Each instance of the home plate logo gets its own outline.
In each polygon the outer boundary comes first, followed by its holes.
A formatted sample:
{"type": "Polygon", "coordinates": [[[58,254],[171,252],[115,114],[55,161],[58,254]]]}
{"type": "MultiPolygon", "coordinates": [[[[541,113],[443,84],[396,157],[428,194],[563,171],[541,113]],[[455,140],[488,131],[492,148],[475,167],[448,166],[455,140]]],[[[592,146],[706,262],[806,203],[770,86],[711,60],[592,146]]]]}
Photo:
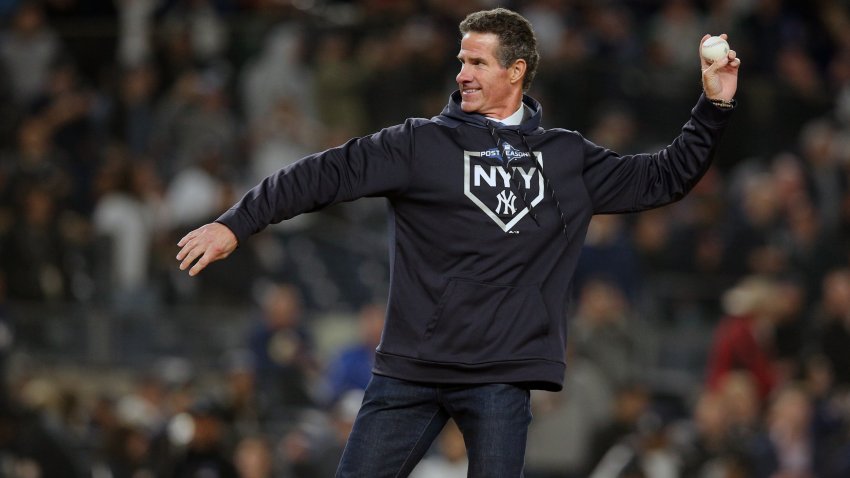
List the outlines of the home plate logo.
{"type": "MultiPolygon", "coordinates": [[[[500,155],[490,150],[483,152],[464,151],[464,194],[501,228],[506,232],[510,231],[520,220],[528,214],[528,208],[517,195],[523,193],[517,192],[516,185],[528,191],[526,197],[534,207],[544,199],[544,180],[537,167],[542,164],[542,153],[534,152],[537,159],[537,164],[527,161],[521,166],[511,164],[510,169],[514,180],[501,164],[494,164],[493,158],[500,160],[500,155]]],[[[510,158],[515,160],[520,158],[510,158]]]]}

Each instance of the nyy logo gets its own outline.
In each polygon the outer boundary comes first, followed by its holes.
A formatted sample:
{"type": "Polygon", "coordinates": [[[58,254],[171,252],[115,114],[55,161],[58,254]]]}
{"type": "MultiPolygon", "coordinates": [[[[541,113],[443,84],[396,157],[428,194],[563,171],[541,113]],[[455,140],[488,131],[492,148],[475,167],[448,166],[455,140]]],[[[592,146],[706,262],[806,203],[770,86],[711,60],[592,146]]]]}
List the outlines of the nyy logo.
{"type": "Polygon", "coordinates": [[[544,196],[544,180],[537,167],[542,166],[543,158],[541,152],[533,152],[538,161],[521,161],[522,165],[510,164],[514,160],[522,158],[530,158],[531,153],[517,150],[504,143],[510,166],[506,168],[503,164],[494,164],[493,159],[501,160],[501,155],[497,148],[479,152],[464,151],[464,194],[501,228],[506,232],[510,231],[520,220],[528,214],[528,205],[518,198],[517,187],[525,190],[524,199],[534,206],[541,202],[544,196]]]}
{"type": "Polygon", "coordinates": [[[512,191],[504,190],[497,195],[498,203],[495,212],[498,214],[511,215],[516,213],[516,209],[514,205],[516,198],[512,191]]]}

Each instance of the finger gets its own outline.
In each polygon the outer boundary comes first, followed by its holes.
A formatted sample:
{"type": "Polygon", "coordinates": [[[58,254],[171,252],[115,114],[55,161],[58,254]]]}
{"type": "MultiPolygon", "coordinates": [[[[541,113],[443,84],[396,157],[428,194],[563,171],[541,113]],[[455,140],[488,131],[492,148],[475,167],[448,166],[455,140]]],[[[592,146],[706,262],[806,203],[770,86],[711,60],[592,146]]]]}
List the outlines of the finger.
{"type": "Polygon", "coordinates": [[[728,61],[725,57],[718,60],[708,64],[702,69],[703,77],[716,75],[717,70],[725,66],[728,61]]]}
{"type": "Polygon", "coordinates": [[[192,239],[195,235],[197,231],[198,230],[193,230],[188,233],[179,240],[177,244],[179,247],[183,247],[188,240],[192,239]]]}
{"type": "Polygon", "coordinates": [[[202,270],[206,268],[210,261],[208,258],[208,254],[204,254],[195,264],[190,270],[189,273],[190,276],[194,276],[201,272],[202,270]]]}
{"type": "Polygon", "coordinates": [[[189,248],[185,246],[180,243],[177,245],[181,247],[181,248],[175,258],[176,260],[181,261],[185,256],[188,252],[189,248]]]}
{"type": "Polygon", "coordinates": [[[723,57],[712,63],[711,67],[711,71],[714,72],[721,69],[725,67],[729,64],[730,61],[728,57],[723,57]]]}
{"type": "Polygon", "coordinates": [[[728,35],[725,33],[723,33],[718,36],[720,37],[728,42],[728,35]]]}
{"type": "Polygon", "coordinates": [[[737,57],[737,52],[734,50],[730,50],[727,56],[729,60],[729,65],[734,66],[732,67],[737,67],[739,66],[741,62],[740,58],[737,57]]]}
{"type": "Polygon", "coordinates": [[[205,253],[204,249],[199,247],[195,247],[185,256],[179,267],[180,270],[185,270],[200,256],[205,253]]]}
{"type": "Polygon", "coordinates": [[[198,245],[196,241],[191,240],[183,244],[181,249],[176,256],[176,260],[183,260],[190,251],[194,249],[198,245]]]}
{"type": "Polygon", "coordinates": [[[697,51],[698,57],[700,58],[701,70],[705,71],[711,64],[711,63],[702,56],[702,45],[707,39],[712,36],[709,34],[705,34],[701,39],[697,51]]]}

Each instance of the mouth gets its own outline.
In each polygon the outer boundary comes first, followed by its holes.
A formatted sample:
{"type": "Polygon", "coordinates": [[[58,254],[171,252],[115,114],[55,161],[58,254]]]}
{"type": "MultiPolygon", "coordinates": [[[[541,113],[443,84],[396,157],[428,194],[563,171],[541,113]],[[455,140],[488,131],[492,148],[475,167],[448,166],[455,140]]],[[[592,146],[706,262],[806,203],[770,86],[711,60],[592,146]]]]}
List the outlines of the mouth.
{"type": "Polygon", "coordinates": [[[476,93],[480,91],[480,89],[474,88],[461,88],[461,92],[462,96],[468,96],[476,93]]]}

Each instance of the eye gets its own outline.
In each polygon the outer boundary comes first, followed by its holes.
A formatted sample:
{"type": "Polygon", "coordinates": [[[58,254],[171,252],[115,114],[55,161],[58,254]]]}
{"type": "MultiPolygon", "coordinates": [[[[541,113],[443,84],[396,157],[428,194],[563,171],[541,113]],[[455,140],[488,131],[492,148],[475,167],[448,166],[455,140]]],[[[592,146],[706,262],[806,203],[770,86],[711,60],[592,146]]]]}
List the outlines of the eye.
{"type": "Polygon", "coordinates": [[[483,59],[479,58],[466,58],[458,57],[458,61],[463,65],[467,64],[467,63],[474,66],[485,66],[488,64],[483,59]]]}

